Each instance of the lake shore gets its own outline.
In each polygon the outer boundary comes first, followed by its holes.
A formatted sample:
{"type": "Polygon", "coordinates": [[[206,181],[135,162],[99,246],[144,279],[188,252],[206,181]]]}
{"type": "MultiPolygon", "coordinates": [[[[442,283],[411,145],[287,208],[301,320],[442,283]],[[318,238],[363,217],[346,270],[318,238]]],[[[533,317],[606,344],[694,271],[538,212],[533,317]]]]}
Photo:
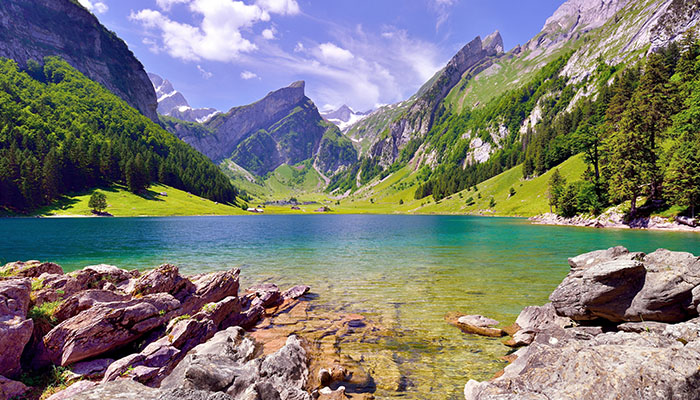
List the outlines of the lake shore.
{"type": "Polygon", "coordinates": [[[532,223],[537,225],[568,226],[584,227],[602,229],[632,229],[662,231],[689,232],[700,233],[700,227],[694,227],[674,221],[670,221],[662,217],[654,216],[634,219],[630,221],[626,221],[623,214],[615,212],[607,212],[596,217],[592,216],[577,216],[570,218],[566,218],[553,213],[548,213],[528,218],[532,223]]]}

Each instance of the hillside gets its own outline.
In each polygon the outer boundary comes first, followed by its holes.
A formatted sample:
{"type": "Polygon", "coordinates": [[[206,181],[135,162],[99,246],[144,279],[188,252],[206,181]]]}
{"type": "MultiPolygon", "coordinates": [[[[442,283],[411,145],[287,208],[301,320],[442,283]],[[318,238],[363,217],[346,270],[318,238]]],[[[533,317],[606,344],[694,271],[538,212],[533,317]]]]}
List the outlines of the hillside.
{"type": "Polygon", "coordinates": [[[48,56],[59,56],[76,69],[92,80],[101,84],[153,121],[158,122],[156,96],[142,65],[120,38],[100,24],[96,17],[74,0],[3,0],[0,4],[0,56],[14,60],[24,69],[30,59],[40,63],[48,56]]]}
{"type": "Polygon", "coordinates": [[[45,59],[43,69],[38,63],[30,64],[29,71],[22,71],[13,60],[0,59],[0,119],[3,127],[0,131],[0,207],[14,211],[25,212],[50,203],[65,194],[101,185],[120,182],[128,186],[131,191],[138,193],[150,183],[159,182],[223,203],[235,201],[236,191],[220,170],[205,157],[151,121],[100,85],[90,80],[59,58],[50,57],[45,59]]]}
{"type": "Polygon", "coordinates": [[[125,186],[117,185],[90,190],[80,194],[66,196],[51,206],[42,208],[34,212],[35,215],[64,217],[75,216],[93,216],[88,203],[91,195],[96,191],[105,194],[108,206],[104,211],[116,217],[157,216],[227,215],[237,215],[246,213],[238,207],[222,204],[206,199],[166,185],[155,184],[148,187],[146,191],[139,195],[129,192],[125,186]]]}

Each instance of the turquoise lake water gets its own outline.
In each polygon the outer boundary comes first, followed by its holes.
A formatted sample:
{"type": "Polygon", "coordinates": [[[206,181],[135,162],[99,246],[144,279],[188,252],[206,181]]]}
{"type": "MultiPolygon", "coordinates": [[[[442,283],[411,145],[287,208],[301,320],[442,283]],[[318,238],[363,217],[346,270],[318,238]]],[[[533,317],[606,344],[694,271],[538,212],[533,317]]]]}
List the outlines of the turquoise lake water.
{"type": "Polygon", "coordinates": [[[523,306],[543,304],[568,272],[567,258],[589,251],[622,245],[634,251],[650,252],[660,247],[700,254],[700,234],[687,233],[597,229],[530,225],[525,219],[437,216],[326,215],[322,216],[261,216],[150,218],[1,219],[0,262],[34,259],[57,262],[68,271],[92,264],[105,263],[125,268],[150,268],[166,262],[178,265],[183,273],[198,273],[240,266],[243,286],[262,281],[274,282],[283,288],[295,284],[308,284],[318,296],[317,302],[338,310],[361,313],[399,332],[396,338],[356,349],[369,357],[373,354],[389,356],[402,376],[400,389],[378,388],[377,398],[459,399],[467,379],[488,379],[504,365],[497,359],[509,350],[498,341],[465,335],[444,321],[445,314],[451,311],[482,314],[502,321],[504,325],[513,322],[523,306]]]}

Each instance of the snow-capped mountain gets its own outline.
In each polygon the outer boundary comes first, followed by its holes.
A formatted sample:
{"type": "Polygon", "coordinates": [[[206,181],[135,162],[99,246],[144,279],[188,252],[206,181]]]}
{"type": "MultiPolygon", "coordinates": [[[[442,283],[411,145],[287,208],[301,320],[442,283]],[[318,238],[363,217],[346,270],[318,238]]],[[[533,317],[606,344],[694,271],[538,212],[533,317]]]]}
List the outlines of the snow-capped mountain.
{"type": "Polygon", "coordinates": [[[322,117],[328,121],[336,125],[344,132],[356,123],[363,119],[370,114],[371,114],[372,110],[364,112],[356,112],[346,105],[344,105],[335,110],[328,110],[321,113],[322,117]]]}
{"type": "Polygon", "coordinates": [[[181,120],[193,122],[198,122],[202,123],[207,121],[212,117],[221,112],[212,108],[205,108],[195,109],[191,107],[185,98],[181,93],[174,89],[173,85],[167,80],[154,73],[147,73],[155,90],[158,102],[158,106],[157,110],[158,114],[173,117],[181,120]]]}

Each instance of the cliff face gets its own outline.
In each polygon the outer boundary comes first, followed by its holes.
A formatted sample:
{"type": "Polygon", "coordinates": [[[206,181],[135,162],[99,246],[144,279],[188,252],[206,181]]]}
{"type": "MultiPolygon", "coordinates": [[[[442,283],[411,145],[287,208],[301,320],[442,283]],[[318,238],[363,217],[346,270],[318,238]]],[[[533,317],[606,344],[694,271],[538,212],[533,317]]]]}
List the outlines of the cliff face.
{"type": "Polygon", "coordinates": [[[157,104],[155,93],[143,67],[123,41],[99,23],[98,19],[88,11],[71,0],[1,0],[0,5],[0,56],[15,60],[21,66],[26,66],[27,60],[34,60],[42,63],[45,56],[60,56],[72,66],[93,80],[101,84],[152,120],[158,122],[156,110],[157,104]]]}
{"type": "Polygon", "coordinates": [[[232,108],[229,112],[216,115],[204,124],[206,131],[195,131],[181,124],[173,130],[176,135],[216,162],[229,159],[247,170],[262,176],[283,164],[293,165],[308,159],[313,159],[323,173],[333,173],[339,168],[353,164],[357,159],[357,154],[349,140],[341,135],[337,127],[323,120],[313,102],[305,96],[304,90],[305,86],[304,82],[296,82],[289,86],[270,93],[262,99],[250,105],[232,108]]]}
{"type": "Polygon", "coordinates": [[[380,157],[380,165],[387,166],[392,164],[397,158],[402,147],[411,139],[424,137],[432,126],[438,107],[453,87],[462,80],[462,76],[467,73],[476,74],[492,65],[491,58],[501,54],[503,50],[503,42],[499,32],[495,32],[483,42],[479,36],[463,47],[438,74],[419,90],[417,98],[404,114],[403,117],[391,123],[389,127],[389,135],[372,146],[370,153],[372,157],[380,157]]]}

